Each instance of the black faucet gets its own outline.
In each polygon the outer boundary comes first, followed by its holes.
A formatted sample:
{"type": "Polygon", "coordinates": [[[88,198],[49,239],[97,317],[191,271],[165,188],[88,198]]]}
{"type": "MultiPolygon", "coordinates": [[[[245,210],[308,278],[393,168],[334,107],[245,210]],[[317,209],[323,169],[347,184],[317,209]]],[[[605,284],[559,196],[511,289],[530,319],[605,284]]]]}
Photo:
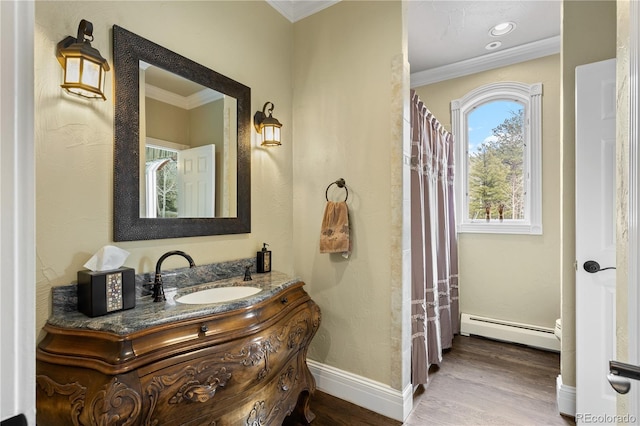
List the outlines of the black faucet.
{"type": "Polygon", "coordinates": [[[193,260],[189,255],[182,251],[170,251],[162,255],[158,260],[156,265],[155,278],[153,285],[153,294],[154,302],[162,302],[167,300],[164,294],[162,278],[161,273],[161,266],[163,261],[168,257],[174,255],[178,255],[183,257],[188,260],[190,269],[196,266],[193,260]]]}

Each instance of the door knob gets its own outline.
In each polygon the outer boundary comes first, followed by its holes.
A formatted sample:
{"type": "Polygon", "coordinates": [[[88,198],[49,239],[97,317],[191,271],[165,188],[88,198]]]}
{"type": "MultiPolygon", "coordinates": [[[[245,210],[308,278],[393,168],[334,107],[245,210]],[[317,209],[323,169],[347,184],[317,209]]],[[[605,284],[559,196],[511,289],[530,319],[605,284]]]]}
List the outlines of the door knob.
{"type": "Polygon", "coordinates": [[[611,267],[601,268],[598,262],[591,260],[584,262],[583,268],[584,268],[586,272],[593,273],[610,269],[616,269],[615,267],[611,267]]]}

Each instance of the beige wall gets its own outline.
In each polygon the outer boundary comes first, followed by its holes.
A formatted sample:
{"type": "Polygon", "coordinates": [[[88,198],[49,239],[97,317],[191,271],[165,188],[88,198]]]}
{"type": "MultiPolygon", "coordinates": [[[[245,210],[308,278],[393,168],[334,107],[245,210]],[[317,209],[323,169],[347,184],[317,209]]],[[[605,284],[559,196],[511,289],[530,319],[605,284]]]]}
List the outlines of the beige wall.
{"type": "Polygon", "coordinates": [[[183,145],[191,145],[190,136],[190,112],[183,108],[150,98],[145,98],[145,128],[146,136],[183,145]]]}
{"type": "Polygon", "coordinates": [[[562,43],[561,62],[562,74],[561,121],[562,141],[561,156],[562,160],[561,193],[562,208],[561,212],[562,260],[562,325],[563,329],[561,368],[563,384],[575,387],[575,219],[575,66],[613,58],[616,54],[616,1],[590,1],[564,0],[562,10],[562,43]]]}
{"type": "Polygon", "coordinates": [[[451,129],[450,101],[461,98],[470,91],[485,84],[501,81],[515,81],[531,84],[541,82],[543,86],[542,109],[542,175],[543,235],[508,235],[461,233],[459,239],[460,312],[552,328],[560,313],[560,192],[558,184],[560,177],[560,80],[560,59],[558,54],[539,59],[417,88],[416,92],[447,129],[451,129]]]}
{"type": "MultiPolygon", "coordinates": [[[[294,24],[294,167],[294,268],[306,281],[311,295],[322,308],[322,323],[308,353],[311,359],[399,388],[402,362],[398,360],[400,348],[394,341],[402,335],[396,320],[402,302],[397,300],[393,307],[394,280],[401,280],[402,249],[396,238],[401,237],[402,185],[391,183],[402,177],[402,137],[394,132],[398,124],[402,129],[402,110],[391,109],[401,97],[408,97],[408,87],[401,93],[392,89],[402,78],[402,64],[395,73],[393,66],[404,59],[401,1],[349,1],[342,2],[294,24]],[[353,243],[353,252],[348,260],[337,254],[319,254],[320,227],[324,208],[326,187],[340,177],[345,178],[349,191],[349,204],[353,243]]],[[[345,195],[337,190],[333,199],[345,195]]]]}
{"type": "Polygon", "coordinates": [[[189,111],[190,131],[190,136],[191,146],[200,146],[207,145],[212,143],[216,145],[217,151],[219,151],[223,148],[224,130],[224,112],[225,102],[223,98],[203,105],[189,111]]]}
{"type": "MultiPolygon", "coordinates": [[[[84,18],[94,23],[94,40],[93,44],[112,65],[112,25],[116,24],[181,54],[252,88],[252,111],[260,110],[267,99],[278,107],[273,113],[283,124],[283,145],[274,151],[255,147],[252,151],[252,234],[116,243],[132,253],[125,264],[138,272],[151,271],[160,255],[171,249],[181,249],[192,255],[197,265],[254,256],[264,240],[272,245],[274,269],[293,274],[292,201],[292,97],[291,74],[293,25],[265,2],[257,1],[165,2],[37,2],[35,33],[35,111],[36,175],[37,333],[41,329],[51,310],[51,287],[75,282],[77,272],[93,253],[105,244],[112,244],[113,176],[113,68],[108,74],[106,102],[78,99],[65,94],[60,87],[62,70],[55,56],[55,45],[67,35],[76,35],[79,21],[84,18]],[[270,44],[278,49],[267,49],[255,40],[264,40],[266,33],[270,44]]],[[[185,260],[173,257],[166,261],[165,268],[182,267],[185,260]]]]}

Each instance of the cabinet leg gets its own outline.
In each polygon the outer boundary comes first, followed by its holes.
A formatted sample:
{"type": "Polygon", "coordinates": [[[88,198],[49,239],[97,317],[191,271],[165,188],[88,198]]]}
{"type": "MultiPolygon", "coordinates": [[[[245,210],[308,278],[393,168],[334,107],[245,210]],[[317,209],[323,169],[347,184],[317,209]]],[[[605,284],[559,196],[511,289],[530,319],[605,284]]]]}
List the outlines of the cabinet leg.
{"type": "Polygon", "coordinates": [[[301,392],[298,398],[297,403],[293,411],[283,422],[283,426],[289,426],[310,425],[315,418],[316,417],[310,409],[310,399],[311,395],[307,390],[301,392]]]}

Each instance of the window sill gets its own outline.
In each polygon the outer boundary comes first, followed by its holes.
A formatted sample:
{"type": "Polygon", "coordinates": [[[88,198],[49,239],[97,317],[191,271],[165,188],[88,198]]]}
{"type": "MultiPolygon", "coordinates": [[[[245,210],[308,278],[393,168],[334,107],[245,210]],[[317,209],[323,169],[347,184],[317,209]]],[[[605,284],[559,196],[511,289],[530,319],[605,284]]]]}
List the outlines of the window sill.
{"type": "Polygon", "coordinates": [[[535,235],[542,235],[542,225],[522,222],[510,221],[499,222],[499,221],[494,220],[490,222],[483,222],[479,221],[473,222],[469,222],[458,224],[457,233],[476,233],[499,234],[512,234],[535,235]]]}

